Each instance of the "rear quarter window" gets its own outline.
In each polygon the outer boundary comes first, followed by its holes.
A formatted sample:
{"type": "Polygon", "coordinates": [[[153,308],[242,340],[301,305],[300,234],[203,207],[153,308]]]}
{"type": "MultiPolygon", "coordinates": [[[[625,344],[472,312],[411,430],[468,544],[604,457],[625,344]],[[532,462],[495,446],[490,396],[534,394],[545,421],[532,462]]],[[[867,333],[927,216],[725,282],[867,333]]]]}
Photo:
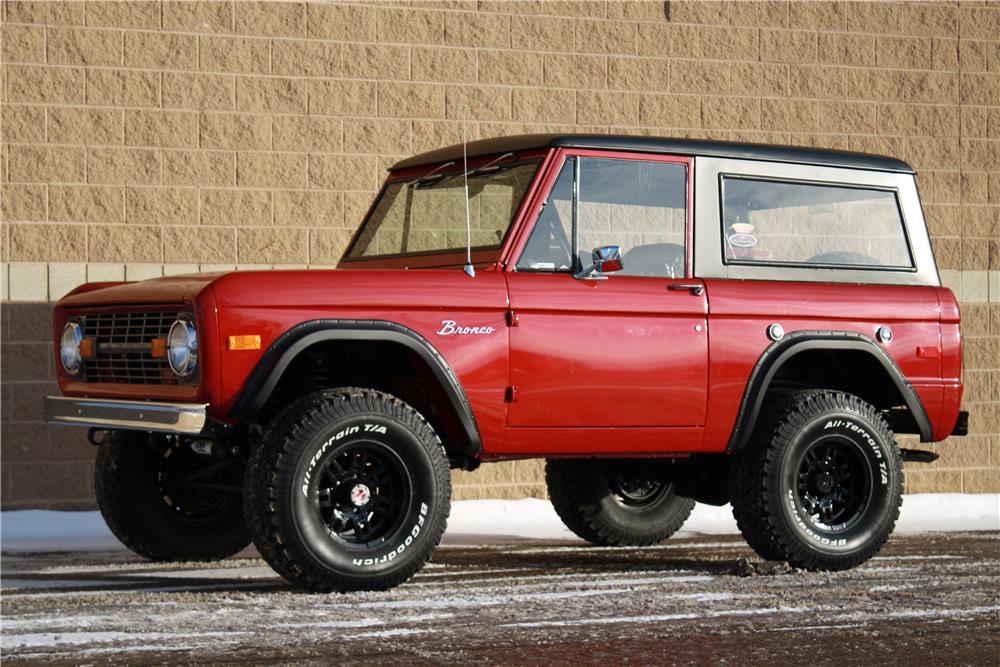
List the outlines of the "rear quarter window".
{"type": "Polygon", "coordinates": [[[761,264],[785,266],[856,267],[897,270],[913,270],[914,264],[895,190],[849,185],[789,181],[722,175],[721,182],[724,259],[727,264],[761,264]]]}

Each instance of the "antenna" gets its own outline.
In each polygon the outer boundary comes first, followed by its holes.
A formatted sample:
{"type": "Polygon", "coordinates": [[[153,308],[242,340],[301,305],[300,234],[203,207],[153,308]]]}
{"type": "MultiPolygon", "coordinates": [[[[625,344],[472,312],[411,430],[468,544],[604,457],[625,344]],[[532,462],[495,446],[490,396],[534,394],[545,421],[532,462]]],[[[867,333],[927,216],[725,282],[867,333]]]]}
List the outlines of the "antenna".
{"type": "Polygon", "coordinates": [[[467,146],[467,137],[468,107],[466,107],[463,122],[463,163],[464,193],[467,229],[467,260],[464,270],[467,275],[474,278],[476,274],[471,258],[471,216],[468,183],[467,146]]]}

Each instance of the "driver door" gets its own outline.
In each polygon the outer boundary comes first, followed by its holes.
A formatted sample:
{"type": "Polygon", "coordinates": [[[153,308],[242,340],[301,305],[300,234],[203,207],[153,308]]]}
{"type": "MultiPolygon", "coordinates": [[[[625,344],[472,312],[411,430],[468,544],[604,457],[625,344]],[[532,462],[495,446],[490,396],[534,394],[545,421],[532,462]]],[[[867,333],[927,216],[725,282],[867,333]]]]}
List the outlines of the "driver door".
{"type": "Polygon", "coordinates": [[[511,309],[516,313],[516,325],[510,328],[510,400],[507,423],[510,428],[609,427],[687,427],[704,425],[707,396],[707,299],[703,283],[690,279],[691,158],[580,151],[563,155],[561,167],[513,270],[507,273],[511,309]],[[625,269],[612,274],[585,278],[579,275],[597,246],[620,245],[625,269]]]}

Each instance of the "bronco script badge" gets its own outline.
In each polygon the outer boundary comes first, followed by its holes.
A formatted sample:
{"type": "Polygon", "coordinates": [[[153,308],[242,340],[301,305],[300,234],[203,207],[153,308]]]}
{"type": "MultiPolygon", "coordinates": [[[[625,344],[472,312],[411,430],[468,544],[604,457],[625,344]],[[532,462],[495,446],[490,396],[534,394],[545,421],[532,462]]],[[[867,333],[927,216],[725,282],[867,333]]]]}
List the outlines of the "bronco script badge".
{"type": "Polygon", "coordinates": [[[477,327],[469,327],[457,326],[455,321],[449,320],[443,320],[441,329],[436,332],[439,335],[445,336],[454,335],[485,335],[492,334],[495,330],[493,326],[477,327]]]}

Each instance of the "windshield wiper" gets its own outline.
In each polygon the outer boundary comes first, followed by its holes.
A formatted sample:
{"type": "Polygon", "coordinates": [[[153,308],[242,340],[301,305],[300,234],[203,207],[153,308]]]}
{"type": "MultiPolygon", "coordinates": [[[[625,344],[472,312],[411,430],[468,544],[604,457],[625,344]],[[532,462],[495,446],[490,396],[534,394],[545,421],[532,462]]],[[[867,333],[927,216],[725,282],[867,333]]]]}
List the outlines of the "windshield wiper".
{"type": "Polygon", "coordinates": [[[445,178],[446,174],[441,174],[435,177],[435,174],[445,168],[457,163],[453,160],[442,164],[432,169],[423,175],[408,182],[407,185],[412,188],[419,187],[428,182],[439,182],[445,178]]]}

